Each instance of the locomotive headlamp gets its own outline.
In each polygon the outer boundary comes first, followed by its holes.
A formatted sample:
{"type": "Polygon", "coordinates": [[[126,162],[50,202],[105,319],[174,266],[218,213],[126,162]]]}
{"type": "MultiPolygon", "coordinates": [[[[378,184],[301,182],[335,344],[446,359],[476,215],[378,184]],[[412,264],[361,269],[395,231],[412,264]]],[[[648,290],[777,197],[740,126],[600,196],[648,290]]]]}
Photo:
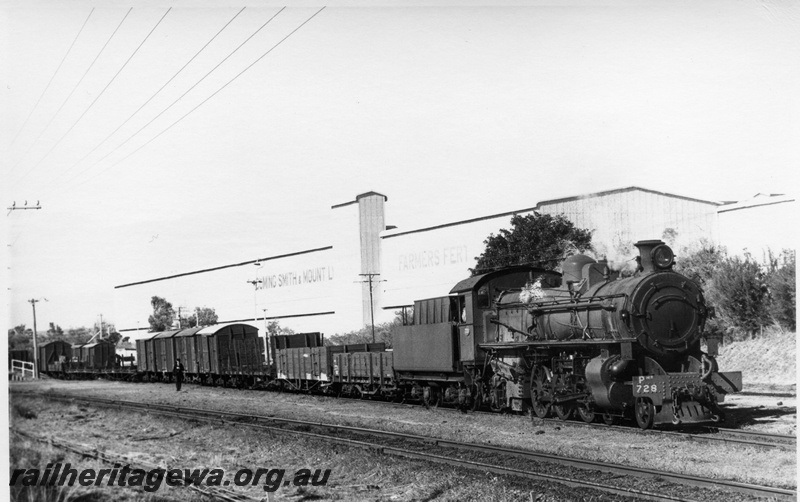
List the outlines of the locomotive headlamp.
{"type": "Polygon", "coordinates": [[[672,266],[674,261],[674,254],[670,247],[663,244],[655,247],[651,252],[652,261],[657,268],[662,269],[666,269],[672,266]]]}

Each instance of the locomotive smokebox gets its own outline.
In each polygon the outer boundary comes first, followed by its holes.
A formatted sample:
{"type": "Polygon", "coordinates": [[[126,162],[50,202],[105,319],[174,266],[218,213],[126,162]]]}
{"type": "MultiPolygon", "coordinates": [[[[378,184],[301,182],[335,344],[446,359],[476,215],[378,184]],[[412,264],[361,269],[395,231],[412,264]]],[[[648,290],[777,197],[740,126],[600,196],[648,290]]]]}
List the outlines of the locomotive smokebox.
{"type": "Polygon", "coordinates": [[[658,271],[671,270],[674,263],[674,254],[670,247],[660,240],[643,240],[634,244],[639,249],[640,267],[640,272],[649,273],[658,271]]]}

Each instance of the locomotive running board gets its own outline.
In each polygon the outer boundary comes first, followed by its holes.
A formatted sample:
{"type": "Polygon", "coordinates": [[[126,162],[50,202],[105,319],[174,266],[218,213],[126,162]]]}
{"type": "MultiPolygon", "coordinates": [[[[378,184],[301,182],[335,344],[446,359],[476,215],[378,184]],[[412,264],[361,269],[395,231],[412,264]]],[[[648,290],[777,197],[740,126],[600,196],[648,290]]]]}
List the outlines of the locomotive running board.
{"type": "Polygon", "coordinates": [[[478,347],[485,350],[495,350],[497,351],[522,349],[530,347],[545,347],[552,348],[576,346],[599,345],[614,345],[627,342],[630,343],[637,342],[637,338],[626,338],[622,339],[575,340],[563,341],[557,341],[556,345],[553,340],[531,341],[527,342],[487,343],[478,344],[478,347]]]}

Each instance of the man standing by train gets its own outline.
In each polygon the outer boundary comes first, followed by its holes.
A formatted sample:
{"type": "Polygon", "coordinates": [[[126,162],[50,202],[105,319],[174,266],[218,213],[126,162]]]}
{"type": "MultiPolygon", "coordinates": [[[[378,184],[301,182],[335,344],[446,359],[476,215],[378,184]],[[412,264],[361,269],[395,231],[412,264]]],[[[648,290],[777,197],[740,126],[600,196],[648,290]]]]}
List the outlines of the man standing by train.
{"type": "Polygon", "coordinates": [[[175,379],[176,385],[176,390],[179,391],[181,390],[181,386],[183,379],[184,371],[184,367],[181,362],[179,358],[177,358],[174,365],[173,371],[175,379]]]}

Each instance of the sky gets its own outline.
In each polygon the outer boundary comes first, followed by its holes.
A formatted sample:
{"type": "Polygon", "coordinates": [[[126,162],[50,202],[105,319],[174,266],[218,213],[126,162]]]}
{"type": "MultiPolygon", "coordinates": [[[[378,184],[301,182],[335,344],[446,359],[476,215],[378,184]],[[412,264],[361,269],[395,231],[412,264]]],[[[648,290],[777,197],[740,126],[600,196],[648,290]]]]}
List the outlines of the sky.
{"type": "Polygon", "coordinates": [[[36,299],[38,330],[53,322],[65,328],[92,325],[100,316],[113,323],[113,287],[120,284],[326,245],[329,208],[370,190],[388,195],[387,224],[410,229],[534,206],[542,200],[635,186],[708,200],[738,201],[760,193],[797,193],[795,170],[800,164],[800,3],[787,1],[717,2],[512,2],[501,8],[479,3],[336,3],[325,6],[309,3],[240,5],[233,2],[105,2],[94,8],[89,2],[32,1],[0,3],[0,162],[4,208],[42,205],[38,210],[8,210],[2,226],[7,266],[2,270],[8,327],[32,323],[31,299],[36,299]]]}

